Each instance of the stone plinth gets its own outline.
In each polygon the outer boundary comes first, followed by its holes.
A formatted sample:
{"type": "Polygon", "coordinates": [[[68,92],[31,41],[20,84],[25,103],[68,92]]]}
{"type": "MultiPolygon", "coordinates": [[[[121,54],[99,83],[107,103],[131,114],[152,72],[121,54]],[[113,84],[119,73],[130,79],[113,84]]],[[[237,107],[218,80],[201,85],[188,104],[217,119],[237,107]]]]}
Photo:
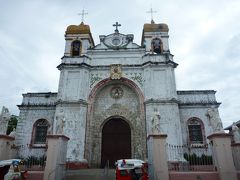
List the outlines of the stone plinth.
{"type": "Polygon", "coordinates": [[[65,177],[65,165],[66,161],[67,145],[69,138],[63,135],[48,135],[47,138],[48,145],[47,154],[47,158],[46,165],[44,173],[44,180],[57,180],[64,179],[65,177]]]}
{"type": "Polygon", "coordinates": [[[232,145],[232,149],[234,164],[237,171],[240,171],[240,143],[233,143],[232,145]]]}
{"type": "Polygon", "coordinates": [[[231,142],[231,135],[224,133],[215,133],[208,136],[208,139],[212,141],[213,145],[213,151],[214,163],[217,168],[219,175],[220,180],[237,180],[237,176],[236,171],[234,164],[232,155],[231,142]]]}
{"type": "Polygon", "coordinates": [[[15,138],[7,135],[0,134],[0,160],[4,160],[16,158],[14,157],[15,155],[15,149],[11,148],[14,146],[14,142],[15,138]]]}
{"type": "Polygon", "coordinates": [[[149,171],[149,175],[150,179],[159,180],[169,180],[168,166],[167,162],[166,143],[167,134],[150,134],[147,139],[148,151],[148,157],[149,171]]]}

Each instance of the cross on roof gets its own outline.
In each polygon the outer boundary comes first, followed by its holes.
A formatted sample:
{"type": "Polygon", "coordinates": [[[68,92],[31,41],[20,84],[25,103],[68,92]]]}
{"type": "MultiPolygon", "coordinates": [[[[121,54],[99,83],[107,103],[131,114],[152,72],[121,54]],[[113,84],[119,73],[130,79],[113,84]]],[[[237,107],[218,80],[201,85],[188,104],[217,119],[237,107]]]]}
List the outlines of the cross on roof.
{"type": "Polygon", "coordinates": [[[118,29],[118,25],[120,27],[122,25],[117,22],[114,24],[112,25],[116,27],[115,32],[118,33],[119,32],[118,29]]]}
{"type": "Polygon", "coordinates": [[[78,15],[82,16],[81,21],[82,22],[84,22],[84,15],[87,15],[88,13],[84,11],[84,10],[83,8],[82,13],[78,13],[78,15]]]}
{"type": "Polygon", "coordinates": [[[149,12],[148,10],[147,13],[151,13],[151,22],[155,22],[153,20],[153,13],[157,13],[157,11],[153,11],[152,7],[149,12]]]}

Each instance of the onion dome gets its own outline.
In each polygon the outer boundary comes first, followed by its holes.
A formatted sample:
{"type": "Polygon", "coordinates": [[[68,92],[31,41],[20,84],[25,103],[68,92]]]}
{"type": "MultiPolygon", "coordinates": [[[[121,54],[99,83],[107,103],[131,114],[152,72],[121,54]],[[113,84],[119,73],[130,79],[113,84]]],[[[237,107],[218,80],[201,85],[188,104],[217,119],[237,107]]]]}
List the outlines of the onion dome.
{"type": "Polygon", "coordinates": [[[68,26],[66,32],[64,33],[69,34],[91,34],[89,25],[87,25],[82,22],[81,23],[80,25],[70,25],[68,26]]]}
{"type": "Polygon", "coordinates": [[[154,21],[150,21],[152,22],[149,24],[148,23],[144,24],[143,31],[146,32],[168,32],[169,30],[168,25],[163,23],[157,24],[154,23],[154,21]]]}

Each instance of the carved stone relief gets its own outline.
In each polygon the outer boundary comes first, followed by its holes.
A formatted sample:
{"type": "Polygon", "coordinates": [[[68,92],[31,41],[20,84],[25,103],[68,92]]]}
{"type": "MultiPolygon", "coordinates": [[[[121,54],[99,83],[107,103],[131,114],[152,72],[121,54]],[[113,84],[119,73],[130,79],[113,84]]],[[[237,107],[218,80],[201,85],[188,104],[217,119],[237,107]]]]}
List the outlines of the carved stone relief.
{"type": "Polygon", "coordinates": [[[212,128],[213,128],[213,132],[224,132],[222,122],[216,109],[212,108],[210,108],[209,110],[208,108],[206,115],[209,119],[209,123],[212,128]]]}
{"type": "Polygon", "coordinates": [[[117,99],[121,98],[123,95],[123,89],[120,87],[116,86],[112,88],[110,94],[112,98],[117,99]]]}
{"type": "Polygon", "coordinates": [[[54,133],[59,134],[64,134],[64,129],[66,121],[65,122],[65,117],[64,110],[62,109],[57,113],[56,118],[56,132],[54,133]]]}
{"type": "Polygon", "coordinates": [[[122,76],[122,65],[120,64],[114,64],[110,66],[110,78],[113,79],[120,79],[122,76]]]}
{"type": "Polygon", "coordinates": [[[139,73],[136,72],[132,73],[125,73],[125,76],[132,80],[136,82],[142,87],[143,87],[143,84],[145,81],[142,75],[142,73],[139,73]]]}
{"type": "Polygon", "coordinates": [[[92,132],[87,134],[87,140],[86,144],[89,144],[89,151],[85,152],[89,153],[88,157],[91,164],[99,164],[101,160],[101,145],[102,127],[107,121],[113,117],[119,117],[126,121],[129,125],[131,129],[131,146],[132,158],[137,157],[144,159],[146,156],[146,141],[145,143],[146,135],[146,131],[144,119],[144,116],[140,115],[144,112],[141,112],[138,97],[135,92],[129,87],[122,84],[109,84],[109,85],[101,89],[96,96],[92,110],[92,113],[89,120],[88,125],[86,132],[92,132]]]}

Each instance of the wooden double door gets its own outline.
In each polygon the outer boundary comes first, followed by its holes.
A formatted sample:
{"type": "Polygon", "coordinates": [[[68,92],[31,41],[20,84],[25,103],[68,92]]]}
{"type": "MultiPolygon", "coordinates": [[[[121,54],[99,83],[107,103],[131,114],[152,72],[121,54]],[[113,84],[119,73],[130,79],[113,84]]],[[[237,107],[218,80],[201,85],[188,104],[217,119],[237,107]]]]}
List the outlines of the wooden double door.
{"type": "Polygon", "coordinates": [[[102,130],[102,144],[101,161],[101,165],[102,169],[106,164],[108,160],[109,162],[110,167],[114,167],[114,163],[119,159],[130,159],[131,157],[131,130],[129,125],[127,122],[120,118],[113,118],[106,122],[102,130]]]}

